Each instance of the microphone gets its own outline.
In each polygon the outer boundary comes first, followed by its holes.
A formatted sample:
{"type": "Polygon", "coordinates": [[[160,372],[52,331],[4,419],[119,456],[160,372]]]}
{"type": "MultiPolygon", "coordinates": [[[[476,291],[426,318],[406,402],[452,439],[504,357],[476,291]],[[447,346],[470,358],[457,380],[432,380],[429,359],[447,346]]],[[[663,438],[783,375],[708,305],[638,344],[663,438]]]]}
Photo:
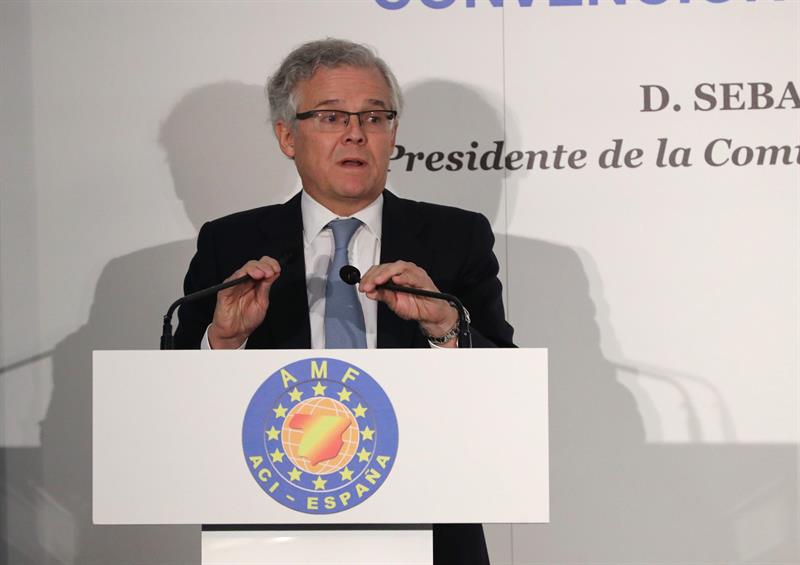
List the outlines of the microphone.
{"type": "MultiPolygon", "coordinates": [[[[171,304],[167,312],[163,318],[162,333],[160,344],[160,350],[169,350],[173,349],[173,338],[171,320],[175,310],[184,303],[193,302],[217,293],[222,290],[236,286],[252,279],[249,275],[242,275],[244,276],[209,287],[184,296],[178,299],[171,304]]],[[[278,261],[282,269],[292,261],[297,254],[295,251],[287,251],[280,256],[278,261]]]]}
{"type": "MultiPolygon", "coordinates": [[[[469,325],[470,321],[468,312],[459,299],[453,295],[444,293],[420,289],[395,284],[391,282],[388,282],[377,286],[378,289],[383,289],[447,301],[450,305],[456,309],[459,317],[459,332],[458,341],[459,347],[472,348],[472,343],[471,333],[469,325]]],[[[341,268],[339,273],[341,280],[350,285],[354,285],[360,282],[361,276],[359,269],[351,265],[346,265],[341,268]]]]}
{"type": "Polygon", "coordinates": [[[361,275],[359,269],[351,265],[344,265],[340,270],[340,278],[346,283],[350,285],[354,285],[360,282],[361,275]]]}

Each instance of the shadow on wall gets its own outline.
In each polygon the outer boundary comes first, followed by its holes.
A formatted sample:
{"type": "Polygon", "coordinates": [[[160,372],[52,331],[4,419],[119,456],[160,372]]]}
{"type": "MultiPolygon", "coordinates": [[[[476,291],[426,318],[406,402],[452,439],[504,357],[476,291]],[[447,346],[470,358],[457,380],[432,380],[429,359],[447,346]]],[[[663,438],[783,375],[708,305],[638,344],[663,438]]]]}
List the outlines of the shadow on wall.
{"type": "MultiPolygon", "coordinates": [[[[602,290],[590,258],[562,245],[499,234],[496,248],[511,296],[510,318],[517,328],[517,344],[550,348],[551,467],[551,524],[489,528],[487,532],[494,563],[732,563],[797,562],[797,449],[785,446],[662,446],[645,444],[642,417],[629,391],[617,381],[618,368],[603,356],[599,338],[614,341],[606,310],[596,308],[602,290]]],[[[53,357],[54,394],[42,430],[42,447],[38,455],[28,452],[18,461],[7,461],[8,485],[24,510],[14,515],[14,528],[32,537],[25,551],[7,553],[12,564],[71,564],[198,563],[199,533],[196,527],[93,527],[91,520],[91,351],[95,349],[156,349],[162,312],[177,293],[195,243],[189,239],[146,249],[112,260],[101,273],[88,323],[56,345],[53,357]]],[[[261,87],[227,83],[201,87],[188,94],[162,123],[160,139],[166,152],[177,193],[196,229],[206,218],[285,199],[295,182],[293,167],[279,152],[267,127],[252,116],[264,116],[261,87]]],[[[462,150],[474,139],[484,145],[503,138],[503,122],[480,93],[455,83],[429,82],[413,86],[407,93],[408,109],[402,120],[399,141],[412,151],[462,150]]],[[[453,204],[482,212],[492,219],[505,212],[503,172],[405,172],[398,161],[392,163],[392,184],[399,194],[416,199],[453,204]]],[[[520,189],[535,190],[530,182],[520,189]]]]}
{"type": "MultiPolygon", "coordinates": [[[[193,527],[92,526],[91,514],[91,354],[94,349],[157,349],[160,333],[160,319],[171,301],[181,294],[181,283],[196,243],[191,239],[144,249],[114,259],[105,267],[98,282],[88,323],[56,345],[53,357],[54,394],[42,430],[42,489],[46,495],[44,519],[28,526],[43,539],[57,539],[57,544],[42,544],[43,558],[30,561],[40,563],[112,564],[171,563],[199,563],[199,528],[193,527]]],[[[205,220],[238,210],[276,202],[292,192],[295,175],[292,165],[278,150],[267,122],[262,87],[230,82],[199,87],[185,96],[161,125],[159,140],[168,160],[176,192],[196,230],[205,220]]],[[[148,406],[141,406],[142,419],[147,417],[148,406]]]]}
{"type": "MultiPolygon", "coordinates": [[[[584,251],[545,241],[498,234],[495,247],[509,294],[508,316],[515,328],[515,341],[519,346],[549,348],[551,472],[551,522],[545,525],[491,526],[486,530],[494,565],[502,563],[633,563],[796,563],[800,558],[797,542],[797,449],[793,446],[646,445],[642,413],[648,416],[648,429],[658,429],[657,414],[640,396],[639,406],[630,391],[618,381],[621,372],[659,379],[679,388],[682,375],[606,358],[600,345],[616,341],[602,294],[602,284],[592,258],[584,251]]],[[[477,140],[480,152],[493,147],[494,140],[515,139],[513,114],[504,118],[509,130],[504,137],[503,119],[479,92],[459,84],[433,80],[414,85],[406,91],[407,110],[401,121],[398,143],[408,152],[465,151],[477,140]]],[[[520,184],[520,175],[505,179],[503,171],[426,171],[417,159],[412,172],[407,172],[407,157],[392,162],[392,185],[399,194],[415,199],[445,203],[479,211],[505,225],[502,217],[512,217],[516,190],[537,190],[533,177],[520,184]]],[[[687,405],[687,426],[692,427],[691,407],[687,405]]],[[[732,429],[732,423],[723,420],[723,428],[732,429]]]]}

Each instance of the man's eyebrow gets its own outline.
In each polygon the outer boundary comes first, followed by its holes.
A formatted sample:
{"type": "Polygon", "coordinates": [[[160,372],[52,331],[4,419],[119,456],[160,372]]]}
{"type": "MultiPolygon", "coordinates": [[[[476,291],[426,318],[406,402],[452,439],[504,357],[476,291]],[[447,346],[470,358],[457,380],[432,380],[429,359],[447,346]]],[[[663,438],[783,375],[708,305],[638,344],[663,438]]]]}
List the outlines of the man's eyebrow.
{"type": "MultiPolygon", "coordinates": [[[[329,99],[318,102],[313,108],[319,108],[324,106],[335,105],[343,101],[340,99],[329,99]]],[[[387,104],[383,100],[379,99],[367,99],[366,103],[371,106],[377,106],[383,108],[387,108],[387,104]]]]}
{"type": "Polygon", "coordinates": [[[339,99],[327,99],[329,100],[324,100],[318,103],[314,108],[318,108],[322,106],[326,106],[331,104],[335,104],[342,101],[339,99]]]}

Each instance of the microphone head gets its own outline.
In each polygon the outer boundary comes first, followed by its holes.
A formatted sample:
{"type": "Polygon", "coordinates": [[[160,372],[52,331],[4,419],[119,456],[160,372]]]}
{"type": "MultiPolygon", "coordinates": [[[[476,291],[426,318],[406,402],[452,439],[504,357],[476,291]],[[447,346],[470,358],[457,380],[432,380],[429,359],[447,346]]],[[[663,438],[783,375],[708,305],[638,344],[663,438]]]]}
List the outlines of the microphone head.
{"type": "Polygon", "coordinates": [[[339,273],[342,280],[348,284],[354,285],[360,282],[361,276],[359,269],[351,265],[346,265],[341,268],[339,273]]]}

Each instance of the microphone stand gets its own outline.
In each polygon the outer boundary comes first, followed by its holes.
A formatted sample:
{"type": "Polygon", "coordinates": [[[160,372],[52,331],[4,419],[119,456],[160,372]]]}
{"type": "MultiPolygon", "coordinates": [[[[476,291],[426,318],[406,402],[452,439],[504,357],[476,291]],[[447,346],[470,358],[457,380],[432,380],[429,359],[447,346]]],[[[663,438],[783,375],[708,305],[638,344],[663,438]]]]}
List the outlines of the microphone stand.
{"type": "MultiPolygon", "coordinates": [[[[390,282],[378,286],[377,288],[400,292],[431,298],[444,300],[457,310],[459,322],[458,344],[460,348],[472,348],[472,338],[470,328],[470,321],[468,312],[458,298],[450,294],[402,286],[390,282]]],[[[175,310],[184,303],[196,301],[252,279],[248,274],[244,276],[188,294],[174,301],[163,318],[162,332],[160,343],[160,350],[173,350],[174,344],[171,320],[175,310]]],[[[344,282],[354,285],[360,281],[360,272],[355,266],[347,265],[340,270],[340,276],[344,282]]],[[[293,258],[293,254],[287,254],[279,260],[283,267],[293,258]]]]}
{"type": "MultiPolygon", "coordinates": [[[[444,300],[457,310],[459,322],[458,342],[459,348],[472,348],[472,339],[470,327],[470,321],[468,312],[459,299],[453,295],[446,293],[431,291],[398,285],[390,282],[388,282],[377,286],[378,289],[383,289],[431,298],[444,300]]],[[[340,278],[345,282],[349,284],[354,285],[360,282],[361,275],[359,270],[355,267],[351,265],[345,265],[340,271],[340,278]]]]}
{"type": "MultiPolygon", "coordinates": [[[[178,299],[172,303],[163,319],[162,334],[160,342],[160,350],[172,350],[174,347],[171,320],[174,312],[178,307],[185,303],[195,301],[215,294],[222,290],[238,285],[251,280],[250,275],[243,275],[243,276],[206,288],[184,296],[178,299]]],[[[278,260],[282,269],[286,267],[298,255],[297,251],[290,250],[282,254],[278,260]]]]}
{"type": "Polygon", "coordinates": [[[162,336],[160,342],[160,350],[172,350],[174,347],[171,321],[174,311],[184,303],[191,302],[213,295],[220,291],[243,283],[252,279],[248,274],[244,276],[186,295],[173,302],[163,318],[162,336]]]}

